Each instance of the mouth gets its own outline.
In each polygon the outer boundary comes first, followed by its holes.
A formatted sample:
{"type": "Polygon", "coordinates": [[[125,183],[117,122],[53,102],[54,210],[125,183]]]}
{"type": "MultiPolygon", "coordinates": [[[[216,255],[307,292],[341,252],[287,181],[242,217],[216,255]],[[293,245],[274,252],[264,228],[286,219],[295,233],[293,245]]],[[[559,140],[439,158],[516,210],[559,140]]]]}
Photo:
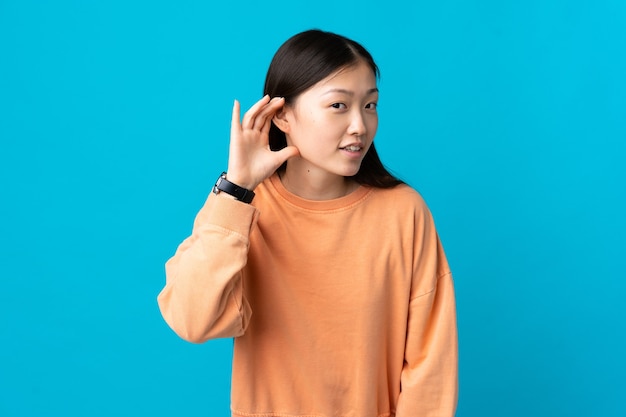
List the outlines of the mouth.
{"type": "Polygon", "coordinates": [[[358,145],[350,145],[346,146],[339,149],[344,150],[351,152],[360,152],[363,148],[362,146],[358,145]]]}

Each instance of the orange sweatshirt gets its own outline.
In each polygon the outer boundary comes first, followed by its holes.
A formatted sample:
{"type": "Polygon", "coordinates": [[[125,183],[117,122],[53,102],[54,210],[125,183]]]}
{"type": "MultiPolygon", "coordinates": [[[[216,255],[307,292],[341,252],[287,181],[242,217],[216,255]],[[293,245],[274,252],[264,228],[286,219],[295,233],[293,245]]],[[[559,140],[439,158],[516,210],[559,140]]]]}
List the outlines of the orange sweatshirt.
{"type": "Polygon", "coordinates": [[[361,187],[345,197],[327,201],[306,201],[286,191],[276,174],[259,185],[252,205],[211,194],[196,218],[193,231],[166,265],[166,285],[157,299],[164,319],[179,336],[194,343],[220,337],[234,337],[231,415],[243,417],[405,417],[454,416],[457,400],[457,336],[453,280],[430,213],[420,195],[404,184],[391,189],[361,187]]]}

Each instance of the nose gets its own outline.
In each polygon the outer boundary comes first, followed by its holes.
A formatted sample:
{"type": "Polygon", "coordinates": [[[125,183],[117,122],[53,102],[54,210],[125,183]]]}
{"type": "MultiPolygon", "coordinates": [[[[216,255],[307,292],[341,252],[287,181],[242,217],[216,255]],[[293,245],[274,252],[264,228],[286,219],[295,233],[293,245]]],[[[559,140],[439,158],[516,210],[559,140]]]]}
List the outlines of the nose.
{"type": "Polygon", "coordinates": [[[353,112],[350,122],[348,132],[350,135],[361,136],[365,135],[367,133],[367,129],[364,116],[361,111],[357,111],[359,110],[353,112]]]}

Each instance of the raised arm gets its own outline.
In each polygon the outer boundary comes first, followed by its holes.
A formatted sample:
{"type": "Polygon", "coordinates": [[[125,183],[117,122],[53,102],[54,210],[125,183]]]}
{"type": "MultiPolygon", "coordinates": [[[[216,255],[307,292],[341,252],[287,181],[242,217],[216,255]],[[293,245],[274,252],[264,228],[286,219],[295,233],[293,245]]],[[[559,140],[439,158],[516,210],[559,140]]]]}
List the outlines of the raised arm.
{"type": "MultiPolygon", "coordinates": [[[[236,201],[225,193],[211,194],[195,220],[192,235],[182,242],[174,255],[166,264],[166,284],[158,297],[158,303],[165,321],[180,337],[191,342],[200,343],[212,338],[241,336],[246,329],[251,312],[243,290],[245,278],[243,271],[247,261],[250,237],[259,213],[254,206],[236,201]]],[[[288,158],[298,154],[297,148],[289,147],[275,152],[270,150],[268,136],[272,117],[285,104],[283,99],[265,96],[251,107],[240,122],[240,104],[235,100],[232,116],[230,146],[227,179],[242,187],[252,190],[262,181],[269,176],[288,158]]]]}

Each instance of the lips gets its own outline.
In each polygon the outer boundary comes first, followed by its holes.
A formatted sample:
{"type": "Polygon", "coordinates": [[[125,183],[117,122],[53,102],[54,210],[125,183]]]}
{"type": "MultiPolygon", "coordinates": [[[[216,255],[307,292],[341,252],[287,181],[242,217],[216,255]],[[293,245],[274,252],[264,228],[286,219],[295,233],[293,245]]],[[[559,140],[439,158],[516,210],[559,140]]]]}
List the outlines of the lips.
{"type": "Polygon", "coordinates": [[[360,141],[356,141],[358,142],[353,142],[349,143],[345,146],[339,148],[340,150],[344,150],[350,152],[359,152],[363,150],[364,148],[364,144],[360,141]]]}

